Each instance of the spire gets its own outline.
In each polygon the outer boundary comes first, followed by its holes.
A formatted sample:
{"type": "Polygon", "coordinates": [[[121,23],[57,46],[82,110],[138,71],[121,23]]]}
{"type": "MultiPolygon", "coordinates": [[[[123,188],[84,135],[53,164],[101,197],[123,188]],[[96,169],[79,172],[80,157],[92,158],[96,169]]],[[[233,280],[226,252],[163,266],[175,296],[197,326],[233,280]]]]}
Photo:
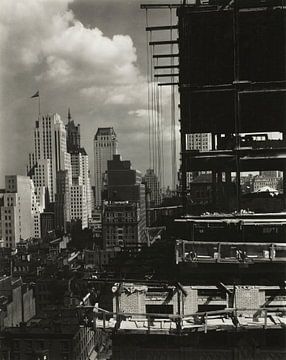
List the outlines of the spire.
{"type": "Polygon", "coordinates": [[[71,118],[70,108],[68,108],[68,122],[70,122],[71,118]]]}

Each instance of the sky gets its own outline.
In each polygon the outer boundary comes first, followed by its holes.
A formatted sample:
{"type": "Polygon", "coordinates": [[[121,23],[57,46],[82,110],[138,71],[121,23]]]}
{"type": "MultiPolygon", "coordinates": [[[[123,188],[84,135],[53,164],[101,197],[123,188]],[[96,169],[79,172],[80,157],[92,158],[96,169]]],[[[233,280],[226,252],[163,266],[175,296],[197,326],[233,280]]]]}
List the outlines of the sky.
{"type": "MultiPolygon", "coordinates": [[[[74,122],[80,123],[82,144],[88,152],[91,174],[93,180],[93,138],[98,127],[113,126],[118,136],[119,151],[123,158],[132,162],[133,167],[143,172],[148,168],[148,108],[147,104],[145,11],[140,9],[141,0],[1,0],[0,17],[0,186],[3,187],[5,174],[20,174],[25,175],[29,152],[33,151],[33,130],[38,114],[38,100],[30,98],[36,91],[40,91],[41,113],[59,113],[63,121],[67,123],[67,114],[69,106],[74,122]]],[[[163,121],[165,160],[165,173],[166,185],[170,177],[170,137],[168,92],[163,96],[165,107],[163,111],[163,121]]],[[[148,22],[155,25],[168,24],[169,14],[153,11],[148,22]]],[[[152,0],[144,1],[151,4],[152,0]]]]}

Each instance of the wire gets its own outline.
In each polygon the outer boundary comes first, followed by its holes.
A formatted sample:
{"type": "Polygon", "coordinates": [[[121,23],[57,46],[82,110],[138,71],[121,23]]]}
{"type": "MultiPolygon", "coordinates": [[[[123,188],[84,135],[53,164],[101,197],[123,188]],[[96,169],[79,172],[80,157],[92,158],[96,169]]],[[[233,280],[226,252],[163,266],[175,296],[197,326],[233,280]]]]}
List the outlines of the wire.
{"type": "Polygon", "coordinates": [[[161,135],[161,158],[162,174],[161,185],[163,189],[165,186],[165,177],[164,158],[164,137],[163,118],[163,112],[162,93],[162,87],[159,87],[159,91],[160,109],[160,117],[161,135]]]}
{"type": "MultiPolygon", "coordinates": [[[[175,92],[174,85],[171,85],[171,151],[172,173],[172,189],[176,191],[177,164],[176,163],[176,139],[175,118],[175,92]]],[[[172,15],[172,9],[170,6],[170,42],[171,40],[170,50],[172,56],[174,52],[174,47],[172,43],[173,37],[173,33],[172,26],[173,22],[172,15]]],[[[171,65],[171,83],[174,83],[174,69],[173,67],[174,63],[174,59],[171,55],[171,61],[170,59],[171,65]]]]}
{"type": "MultiPolygon", "coordinates": [[[[150,104],[150,63],[149,44],[149,33],[150,32],[146,31],[146,36],[147,56],[146,60],[147,70],[147,89],[148,95],[147,93],[148,101],[148,111],[148,136],[149,154],[149,168],[151,168],[151,161],[152,157],[151,150],[151,123],[150,104]]],[[[146,29],[149,25],[148,16],[148,10],[146,7],[146,29]]]]}

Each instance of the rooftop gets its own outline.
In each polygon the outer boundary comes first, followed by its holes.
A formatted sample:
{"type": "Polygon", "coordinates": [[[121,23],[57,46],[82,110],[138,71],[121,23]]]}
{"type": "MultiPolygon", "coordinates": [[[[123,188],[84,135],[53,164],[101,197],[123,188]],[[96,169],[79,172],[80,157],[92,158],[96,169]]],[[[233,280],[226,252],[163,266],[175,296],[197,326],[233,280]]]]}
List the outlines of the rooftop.
{"type": "Polygon", "coordinates": [[[98,128],[98,129],[95,135],[94,139],[97,139],[98,136],[110,135],[114,135],[116,138],[116,134],[113,128],[114,127],[105,127],[103,128],[98,128]]]}

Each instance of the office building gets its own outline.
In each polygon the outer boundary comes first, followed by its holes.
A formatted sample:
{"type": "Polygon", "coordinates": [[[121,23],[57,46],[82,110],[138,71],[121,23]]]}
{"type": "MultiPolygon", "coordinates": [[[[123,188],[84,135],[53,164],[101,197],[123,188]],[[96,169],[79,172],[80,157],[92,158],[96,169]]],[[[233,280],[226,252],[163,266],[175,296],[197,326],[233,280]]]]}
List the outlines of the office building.
{"type": "Polygon", "coordinates": [[[98,128],[97,132],[94,138],[94,170],[95,192],[95,206],[97,207],[101,206],[102,198],[103,182],[103,178],[104,174],[107,169],[107,164],[108,160],[112,160],[113,155],[117,153],[117,139],[115,131],[111,126],[106,128],[98,128]]]}
{"type": "Polygon", "coordinates": [[[146,185],[146,189],[149,193],[150,203],[150,207],[155,207],[160,205],[162,200],[161,196],[161,192],[160,183],[157,176],[154,171],[153,169],[147,169],[146,173],[144,176],[143,181],[146,185]]]}
{"type": "Polygon", "coordinates": [[[254,192],[261,191],[264,189],[276,190],[278,192],[279,185],[280,179],[279,177],[275,177],[262,175],[262,176],[256,175],[258,176],[254,176],[253,181],[253,190],[254,192]]]}
{"type": "Polygon", "coordinates": [[[88,219],[91,219],[92,203],[91,198],[92,194],[90,182],[88,156],[84,148],[80,146],[80,125],[75,125],[71,117],[70,110],[68,116],[68,124],[66,125],[68,150],[71,158],[71,163],[72,185],[70,191],[70,214],[71,220],[80,220],[82,224],[82,228],[88,227],[88,219]]]}
{"type": "Polygon", "coordinates": [[[34,195],[32,182],[30,177],[15,175],[5,177],[5,192],[3,197],[4,203],[1,209],[1,222],[2,238],[5,247],[15,248],[20,239],[26,239],[32,237],[40,237],[40,211],[34,195]]]}
{"type": "Polygon", "coordinates": [[[68,172],[67,170],[57,171],[56,187],[57,185],[55,200],[55,230],[65,233],[67,230],[67,226],[69,222],[70,224],[71,218],[71,205],[70,188],[68,172]]]}
{"type": "Polygon", "coordinates": [[[122,161],[119,155],[114,155],[112,160],[108,161],[105,188],[103,195],[104,202],[103,207],[103,217],[102,221],[103,237],[103,244],[105,248],[118,246],[127,247],[136,247],[140,246],[146,242],[145,230],[146,228],[146,195],[145,184],[142,183],[142,176],[140,172],[131,168],[131,161],[122,161]]]}
{"type": "Polygon", "coordinates": [[[73,118],[72,120],[70,109],[68,109],[68,124],[66,125],[67,139],[67,151],[70,153],[80,148],[80,124],[75,125],[73,118]]]}
{"type": "Polygon", "coordinates": [[[67,151],[67,143],[65,127],[59,115],[57,114],[49,114],[40,116],[35,125],[34,132],[34,152],[29,157],[28,175],[32,178],[35,186],[37,196],[43,187],[48,189],[49,195],[49,199],[52,203],[55,201],[56,187],[56,177],[57,171],[64,170],[68,171],[70,185],[71,183],[71,172],[70,155],[67,151]]]}
{"type": "Polygon", "coordinates": [[[193,134],[188,134],[187,137],[187,149],[190,150],[209,151],[211,150],[212,144],[211,133],[195,133],[193,134]]]}

